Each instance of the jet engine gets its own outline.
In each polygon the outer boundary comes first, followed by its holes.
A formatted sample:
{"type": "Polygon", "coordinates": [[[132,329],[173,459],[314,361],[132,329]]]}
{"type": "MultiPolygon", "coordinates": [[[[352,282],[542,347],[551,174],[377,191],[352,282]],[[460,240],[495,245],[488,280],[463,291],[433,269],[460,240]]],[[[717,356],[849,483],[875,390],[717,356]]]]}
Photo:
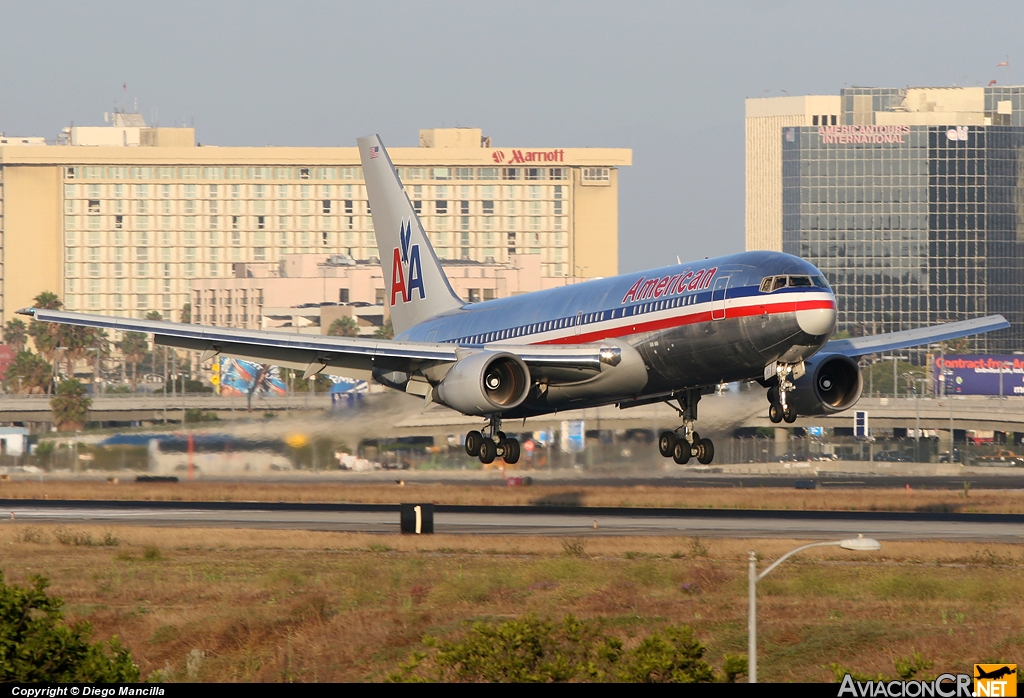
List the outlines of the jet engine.
{"type": "Polygon", "coordinates": [[[860,398],[863,386],[863,379],[860,369],[855,360],[840,354],[819,354],[805,361],[805,374],[795,381],[795,389],[787,395],[787,400],[795,409],[797,414],[803,416],[827,415],[845,410],[853,406],[860,398]]]}
{"type": "Polygon", "coordinates": [[[484,351],[470,355],[456,362],[433,391],[436,400],[464,414],[483,416],[490,415],[517,407],[525,400],[531,385],[530,369],[519,357],[507,352],[484,351]]]}

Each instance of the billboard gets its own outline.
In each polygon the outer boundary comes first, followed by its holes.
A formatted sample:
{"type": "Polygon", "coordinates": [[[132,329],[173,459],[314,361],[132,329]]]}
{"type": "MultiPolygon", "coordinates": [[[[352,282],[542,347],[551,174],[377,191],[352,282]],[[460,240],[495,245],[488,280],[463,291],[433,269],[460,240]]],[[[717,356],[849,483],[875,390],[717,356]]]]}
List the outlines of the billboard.
{"type": "Polygon", "coordinates": [[[254,390],[255,393],[271,396],[283,396],[287,394],[287,387],[280,377],[280,372],[278,367],[225,357],[220,358],[219,369],[219,395],[224,396],[244,397],[254,390]]]}
{"type": "Polygon", "coordinates": [[[942,355],[934,357],[933,373],[935,394],[994,395],[1024,395],[1024,355],[1000,355],[980,354],[978,355],[942,355]]]}

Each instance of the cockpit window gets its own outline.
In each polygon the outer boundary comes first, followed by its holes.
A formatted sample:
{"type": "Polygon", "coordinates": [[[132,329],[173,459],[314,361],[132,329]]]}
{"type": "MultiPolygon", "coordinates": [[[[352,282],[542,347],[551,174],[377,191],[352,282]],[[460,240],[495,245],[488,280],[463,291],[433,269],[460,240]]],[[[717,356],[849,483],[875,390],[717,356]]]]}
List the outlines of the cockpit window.
{"type": "Polygon", "coordinates": [[[763,279],[759,288],[760,292],[765,293],[773,292],[786,287],[795,288],[803,288],[816,287],[828,289],[827,282],[820,276],[793,275],[787,276],[781,276],[767,277],[763,279]]]}

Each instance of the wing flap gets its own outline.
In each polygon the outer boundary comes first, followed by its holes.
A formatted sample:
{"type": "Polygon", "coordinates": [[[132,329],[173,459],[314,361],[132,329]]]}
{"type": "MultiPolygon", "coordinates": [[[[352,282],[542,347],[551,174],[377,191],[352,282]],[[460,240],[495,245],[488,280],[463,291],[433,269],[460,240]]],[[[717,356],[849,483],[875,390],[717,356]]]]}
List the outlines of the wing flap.
{"type": "Polygon", "coordinates": [[[985,317],[904,331],[861,337],[829,341],[821,351],[825,353],[838,353],[854,358],[868,354],[891,351],[939,342],[1007,328],[1011,326],[1002,315],[993,315],[985,317]]]}

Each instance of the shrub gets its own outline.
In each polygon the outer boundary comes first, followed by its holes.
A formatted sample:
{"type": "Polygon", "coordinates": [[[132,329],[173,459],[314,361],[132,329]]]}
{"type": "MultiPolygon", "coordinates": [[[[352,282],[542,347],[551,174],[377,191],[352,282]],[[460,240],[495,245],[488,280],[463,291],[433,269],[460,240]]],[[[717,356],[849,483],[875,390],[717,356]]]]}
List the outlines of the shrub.
{"type": "Polygon", "coordinates": [[[656,632],[643,639],[640,644],[631,654],[628,661],[619,674],[621,680],[633,683],[708,683],[716,680],[714,669],[702,658],[706,646],[694,638],[690,629],[684,626],[668,627],[662,632],[656,632]]]}
{"type": "Polygon", "coordinates": [[[100,642],[90,643],[91,625],[83,622],[69,626],[63,622],[63,599],[46,594],[48,582],[44,577],[33,577],[31,586],[26,588],[6,584],[0,572],[0,681],[24,683],[31,682],[101,682],[106,683],[139,681],[139,670],[132,660],[129,650],[122,646],[116,636],[108,643],[100,642]]]}
{"type": "Polygon", "coordinates": [[[695,639],[687,626],[670,626],[643,639],[635,649],[626,652],[621,639],[607,634],[600,620],[580,621],[569,615],[560,623],[544,620],[530,614],[517,619],[496,623],[476,622],[463,639],[447,642],[424,637],[427,652],[414,652],[390,678],[394,681],[499,682],[521,683],[583,681],[674,682],[696,682],[733,681],[747,671],[746,658],[727,655],[721,677],[703,658],[704,644],[695,639]]]}

